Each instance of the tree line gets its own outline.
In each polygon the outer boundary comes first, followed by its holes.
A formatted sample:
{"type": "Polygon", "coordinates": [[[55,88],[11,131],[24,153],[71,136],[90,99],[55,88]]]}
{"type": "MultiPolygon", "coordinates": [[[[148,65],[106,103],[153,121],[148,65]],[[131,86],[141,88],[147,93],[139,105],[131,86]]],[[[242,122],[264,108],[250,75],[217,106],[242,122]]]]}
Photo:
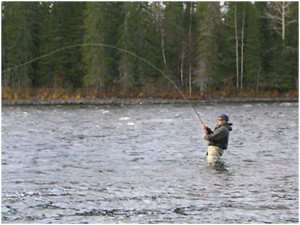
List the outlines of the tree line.
{"type": "Polygon", "coordinates": [[[102,92],[141,92],[150,95],[156,92],[173,91],[174,87],[158,70],[138,58],[144,59],[167,75],[178,87],[191,95],[193,91],[203,96],[207,90],[218,90],[253,91],[257,93],[268,90],[275,90],[282,92],[298,90],[298,2],[284,2],[211,2],[2,2],[2,86],[14,89],[47,87],[72,89],[87,88],[102,92]],[[104,45],[117,47],[111,48],[104,45]]]}

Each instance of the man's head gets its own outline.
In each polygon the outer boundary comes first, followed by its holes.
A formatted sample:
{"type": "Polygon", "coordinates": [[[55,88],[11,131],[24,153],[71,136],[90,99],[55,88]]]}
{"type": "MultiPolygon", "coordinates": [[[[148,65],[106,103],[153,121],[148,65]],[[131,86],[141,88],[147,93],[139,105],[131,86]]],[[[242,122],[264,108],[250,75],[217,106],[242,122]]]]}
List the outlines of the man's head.
{"type": "Polygon", "coordinates": [[[219,116],[218,119],[218,124],[221,125],[227,123],[229,121],[229,117],[227,115],[223,114],[219,116]]]}

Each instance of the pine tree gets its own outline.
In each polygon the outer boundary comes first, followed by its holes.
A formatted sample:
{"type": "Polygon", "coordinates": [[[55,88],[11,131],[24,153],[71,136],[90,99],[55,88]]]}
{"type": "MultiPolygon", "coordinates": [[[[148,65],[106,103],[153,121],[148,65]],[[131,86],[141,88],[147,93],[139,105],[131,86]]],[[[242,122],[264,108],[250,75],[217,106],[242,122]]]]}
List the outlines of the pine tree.
{"type": "MultiPolygon", "coordinates": [[[[136,16],[134,9],[133,3],[129,2],[125,2],[122,11],[125,17],[124,21],[120,28],[121,37],[118,45],[122,48],[127,51],[134,52],[135,54],[136,47],[135,49],[134,35],[135,31],[137,28],[132,25],[133,21],[132,17],[136,16]]],[[[122,83],[122,87],[127,91],[133,91],[136,87],[138,78],[136,74],[135,75],[136,69],[136,61],[138,60],[131,55],[125,52],[122,52],[120,62],[119,68],[121,81],[122,83]]]]}
{"type": "Polygon", "coordinates": [[[39,35],[39,45],[40,43],[39,51],[40,55],[44,55],[60,49],[65,49],[40,60],[38,64],[39,68],[38,71],[39,85],[56,86],[63,86],[67,88],[71,87],[76,88],[82,86],[83,68],[81,62],[81,51],[79,47],[67,48],[67,47],[82,44],[83,28],[83,13],[86,3],[82,2],[53,2],[55,3],[42,2],[43,17],[41,23],[39,35]]]}
{"type": "Polygon", "coordinates": [[[226,45],[223,54],[225,55],[223,59],[224,67],[226,75],[226,81],[231,85],[235,83],[238,89],[243,88],[244,84],[243,78],[244,76],[244,70],[245,64],[244,60],[245,56],[245,40],[246,32],[245,28],[247,8],[246,2],[226,2],[227,6],[227,11],[224,17],[224,29],[226,41],[226,45]]]}
{"type": "Polygon", "coordinates": [[[37,53],[37,36],[39,16],[39,2],[3,2],[2,5],[2,71],[8,71],[3,73],[2,74],[2,81],[4,86],[9,86],[15,88],[22,88],[31,86],[35,76],[35,64],[26,64],[28,62],[36,57],[37,53]],[[13,70],[7,70],[24,63],[27,65],[13,70]]]}
{"type": "Polygon", "coordinates": [[[197,68],[195,71],[195,82],[200,89],[201,96],[203,95],[205,90],[213,81],[213,79],[217,79],[218,63],[218,50],[220,34],[221,19],[220,6],[219,2],[198,2],[196,11],[197,19],[197,68]]]}
{"type": "MultiPolygon", "coordinates": [[[[152,43],[156,38],[154,22],[151,20],[152,16],[151,8],[148,2],[126,2],[123,6],[124,20],[120,28],[121,37],[118,46],[148,61],[153,64],[156,61],[157,57],[156,53],[158,48],[152,43]]],[[[139,59],[125,52],[121,52],[121,57],[119,69],[122,87],[127,91],[136,91],[145,85],[148,77],[155,77],[155,71],[146,63],[139,59]]]]}
{"type": "Polygon", "coordinates": [[[244,48],[245,55],[244,66],[245,70],[244,75],[245,79],[244,80],[245,87],[249,89],[254,89],[258,93],[260,88],[262,87],[262,83],[264,74],[263,61],[263,43],[265,42],[263,34],[264,33],[263,26],[263,22],[261,17],[257,8],[257,3],[254,4],[250,2],[245,3],[246,10],[246,14],[245,37],[245,50],[244,48]]]}
{"type": "Polygon", "coordinates": [[[289,71],[291,74],[291,89],[294,90],[298,90],[299,78],[299,26],[299,2],[292,2],[291,5],[290,13],[291,19],[292,17],[295,22],[294,22],[289,25],[286,30],[286,42],[285,44],[289,53],[289,57],[288,60],[290,63],[290,67],[289,71]]]}
{"type": "MultiPolygon", "coordinates": [[[[119,32],[119,27],[123,20],[123,15],[121,11],[123,3],[119,2],[88,2],[85,14],[86,16],[84,24],[85,29],[84,44],[105,44],[113,46],[117,46],[120,37],[119,32]]],[[[110,48],[99,45],[100,46],[90,45],[82,47],[83,51],[85,67],[87,72],[84,78],[86,86],[94,87],[98,90],[106,90],[112,85],[114,80],[118,78],[118,65],[120,58],[120,52],[115,49],[110,48]]]]}
{"type": "Polygon", "coordinates": [[[158,90],[172,90],[173,86],[155,69],[147,64],[145,60],[165,72],[178,86],[191,92],[192,84],[203,94],[206,88],[211,87],[218,89],[228,86],[241,90],[255,89],[257,93],[261,90],[268,89],[283,91],[298,89],[298,22],[299,2],[225,2],[221,11],[219,2],[54,2],[2,2],[2,72],[2,85],[14,88],[37,87],[56,87],[73,88],[82,87],[83,81],[86,86],[102,91],[109,91],[117,84],[126,91],[153,93],[158,90]],[[100,44],[106,44],[120,48],[124,51],[106,47],[100,44]],[[48,56],[31,63],[26,63],[40,56],[48,56]],[[23,64],[23,66],[13,70],[7,69],[23,64]],[[125,51],[129,51],[139,57],[134,56],[125,51]]]}
{"type": "Polygon", "coordinates": [[[271,2],[268,6],[268,10],[264,15],[268,20],[269,30],[268,43],[268,47],[266,51],[266,57],[268,57],[268,63],[267,61],[268,69],[266,72],[266,80],[268,85],[267,87],[272,89],[276,89],[280,91],[285,91],[290,90],[297,87],[297,80],[298,72],[295,71],[299,69],[295,62],[297,60],[298,50],[298,44],[294,45],[295,47],[286,45],[291,42],[289,39],[293,40],[296,36],[298,39],[298,29],[296,28],[298,25],[298,3],[294,2],[271,2]]]}
{"type": "Polygon", "coordinates": [[[157,46],[160,46],[160,53],[162,61],[164,66],[167,64],[165,52],[165,28],[163,27],[164,11],[164,6],[162,2],[153,2],[151,5],[153,14],[152,17],[153,22],[154,20],[155,31],[157,35],[156,38],[157,36],[157,46]]]}
{"type": "Polygon", "coordinates": [[[167,70],[170,75],[171,79],[176,83],[181,84],[181,86],[184,86],[184,68],[188,66],[185,65],[186,58],[188,57],[188,37],[185,36],[188,34],[188,26],[184,30],[185,23],[184,10],[184,6],[183,2],[164,2],[165,6],[164,13],[163,27],[164,31],[165,54],[167,70]]]}

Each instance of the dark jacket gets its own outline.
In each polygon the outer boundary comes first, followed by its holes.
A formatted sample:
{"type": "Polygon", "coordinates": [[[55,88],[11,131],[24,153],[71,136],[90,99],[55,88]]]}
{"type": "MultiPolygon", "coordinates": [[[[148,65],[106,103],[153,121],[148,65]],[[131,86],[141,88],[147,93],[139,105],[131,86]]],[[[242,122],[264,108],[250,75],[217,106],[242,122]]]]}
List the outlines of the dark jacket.
{"type": "Polygon", "coordinates": [[[229,132],[232,131],[232,127],[230,127],[234,124],[230,123],[225,123],[225,124],[217,126],[213,132],[210,128],[207,128],[207,132],[208,132],[206,136],[208,141],[209,141],[209,146],[216,146],[222,148],[223,150],[227,149],[228,145],[229,136],[229,132]]]}

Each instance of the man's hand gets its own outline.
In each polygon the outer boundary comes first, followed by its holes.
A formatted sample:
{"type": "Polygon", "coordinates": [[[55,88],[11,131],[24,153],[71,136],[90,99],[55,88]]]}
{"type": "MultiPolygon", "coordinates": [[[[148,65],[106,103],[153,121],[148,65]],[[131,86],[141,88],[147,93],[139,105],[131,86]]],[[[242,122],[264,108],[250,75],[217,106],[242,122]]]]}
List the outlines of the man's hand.
{"type": "Polygon", "coordinates": [[[202,123],[202,127],[206,133],[208,133],[207,128],[207,126],[203,124],[202,123]]]}
{"type": "Polygon", "coordinates": [[[207,136],[204,134],[202,138],[204,139],[202,140],[207,140],[207,136]]]}

